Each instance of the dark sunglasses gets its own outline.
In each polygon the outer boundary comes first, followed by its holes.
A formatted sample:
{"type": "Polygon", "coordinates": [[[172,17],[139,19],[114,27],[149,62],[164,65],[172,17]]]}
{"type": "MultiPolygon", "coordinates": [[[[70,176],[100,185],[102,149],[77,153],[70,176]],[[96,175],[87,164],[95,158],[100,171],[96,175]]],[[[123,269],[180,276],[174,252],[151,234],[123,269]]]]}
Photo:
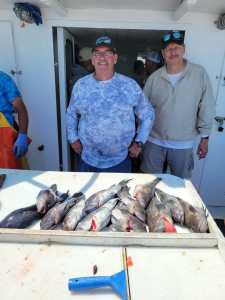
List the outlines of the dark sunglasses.
{"type": "Polygon", "coordinates": [[[96,42],[96,46],[104,44],[111,45],[112,43],[111,39],[109,37],[105,36],[97,38],[96,42]]]}
{"type": "Polygon", "coordinates": [[[182,41],[183,39],[183,34],[179,31],[175,31],[171,32],[167,34],[164,35],[162,39],[164,43],[165,42],[169,42],[167,41],[172,40],[182,41]]]}

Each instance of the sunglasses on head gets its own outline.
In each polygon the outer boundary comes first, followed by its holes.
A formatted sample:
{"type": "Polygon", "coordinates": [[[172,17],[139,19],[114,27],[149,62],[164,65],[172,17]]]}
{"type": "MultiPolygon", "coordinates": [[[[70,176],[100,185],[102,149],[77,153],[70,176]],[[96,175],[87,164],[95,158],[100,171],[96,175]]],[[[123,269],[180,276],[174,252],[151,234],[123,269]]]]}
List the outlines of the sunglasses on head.
{"type": "Polygon", "coordinates": [[[171,32],[167,34],[164,35],[162,39],[163,41],[164,42],[168,42],[166,41],[173,40],[182,41],[183,39],[183,34],[179,31],[175,31],[171,32]]]}
{"type": "Polygon", "coordinates": [[[111,45],[112,42],[110,38],[105,36],[106,37],[101,37],[96,40],[96,47],[97,45],[106,44],[111,45]]]}

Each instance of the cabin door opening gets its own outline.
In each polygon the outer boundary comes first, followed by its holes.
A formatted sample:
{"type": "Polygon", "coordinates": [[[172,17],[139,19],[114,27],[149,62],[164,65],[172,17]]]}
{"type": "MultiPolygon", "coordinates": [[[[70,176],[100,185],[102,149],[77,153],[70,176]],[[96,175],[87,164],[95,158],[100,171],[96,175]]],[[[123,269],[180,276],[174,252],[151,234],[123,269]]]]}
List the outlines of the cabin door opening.
{"type": "MultiPolygon", "coordinates": [[[[71,95],[72,68],[71,64],[79,64],[79,50],[84,47],[93,47],[94,44],[97,37],[104,35],[110,36],[116,45],[119,57],[116,67],[116,72],[121,73],[128,76],[133,77],[134,67],[134,62],[138,59],[145,61],[145,57],[153,50],[161,54],[161,40],[164,33],[168,32],[168,30],[121,29],[85,28],[71,27],[63,28],[57,28],[58,36],[58,56],[60,100],[59,99],[60,121],[60,128],[61,132],[60,139],[62,156],[61,161],[62,170],[69,171],[76,171],[77,169],[76,156],[69,145],[66,136],[66,111],[71,95]]],[[[193,172],[192,181],[198,190],[201,181],[203,166],[205,165],[201,164],[200,165],[196,155],[195,162],[195,168],[193,172]]]]}

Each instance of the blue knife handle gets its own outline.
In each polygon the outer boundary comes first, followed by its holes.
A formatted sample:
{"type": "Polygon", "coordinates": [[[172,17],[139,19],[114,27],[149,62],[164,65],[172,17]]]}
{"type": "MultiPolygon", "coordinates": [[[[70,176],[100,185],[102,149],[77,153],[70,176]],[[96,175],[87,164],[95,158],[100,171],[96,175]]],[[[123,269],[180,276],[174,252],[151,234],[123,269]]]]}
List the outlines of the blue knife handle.
{"type": "Polygon", "coordinates": [[[68,286],[69,290],[72,291],[76,291],[88,289],[98,288],[107,286],[111,286],[111,277],[109,276],[94,276],[90,277],[86,277],[74,278],[69,279],[68,286]]]}

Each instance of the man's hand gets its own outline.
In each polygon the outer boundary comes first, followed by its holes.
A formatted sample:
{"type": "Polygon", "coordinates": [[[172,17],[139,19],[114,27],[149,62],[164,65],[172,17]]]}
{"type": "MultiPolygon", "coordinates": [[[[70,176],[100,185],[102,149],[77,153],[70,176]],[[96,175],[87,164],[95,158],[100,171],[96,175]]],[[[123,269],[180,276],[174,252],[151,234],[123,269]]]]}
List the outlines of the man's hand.
{"type": "Polygon", "coordinates": [[[80,140],[79,140],[75,141],[75,142],[71,144],[71,146],[74,152],[78,154],[81,154],[82,148],[82,144],[81,146],[80,140]]]}
{"type": "Polygon", "coordinates": [[[28,139],[27,134],[23,133],[19,133],[15,143],[14,142],[13,150],[14,154],[18,160],[19,157],[20,159],[20,157],[25,155],[28,150],[28,139]]]}
{"type": "Polygon", "coordinates": [[[202,138],[200,142],[198,147],[197,154],[199,158],[200,159],[201,159],[205,158],[208,152],[208,139],[204,138],[202,138]]]}
{"type": "Polygon", "coordinates": [[[129,148],[129,156],[132,158],[137,158],[140,154],[142,150],[142,148],[138,143],[134,142],[129,148]]]}

